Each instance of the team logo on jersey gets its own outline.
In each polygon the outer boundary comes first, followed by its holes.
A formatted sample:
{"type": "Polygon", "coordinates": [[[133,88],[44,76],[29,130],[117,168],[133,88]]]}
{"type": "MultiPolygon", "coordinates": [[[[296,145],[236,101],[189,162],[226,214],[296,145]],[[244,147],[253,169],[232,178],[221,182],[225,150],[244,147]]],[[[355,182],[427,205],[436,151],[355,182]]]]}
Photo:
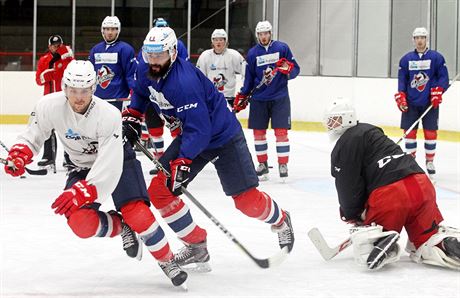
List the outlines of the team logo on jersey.
{"type": "Polygon", "coordinates": [[[83,148],[83,154],[96,154],[98,151],[98,143],[97,141],[93,141],[89,143],[86,148],[83,148]]]}
{"type": "Polygon", "coordinates": [[[425,72],[421,71],[419,73],[415,74],[411,82],[411,88],[416,88],[419,92],[423,92],[429,80],[429,77],[425,72]]]}
{"type": "Polygon", "coordinates": [[[98,70],[97,74],[99,86],[104,89],[106,89],[110,84],[115,75],[115,74],[108,66],[104,65],[103,64],[99,70],[98,70]]]}
{"type": "Polygon", "coordinates": [[[381,159],[377,161],[379,168],[383,168],[386,165],[392,160],[397,159],[405,155],[405,153],[400,154],[394,155],[384,157],[381,159]]]}
{"type": "Polygon", "coordinates": [[[257,67],[276,63],[279,59],[279,52],[275,52],[277,53],[273,53],[259,56],[256,57],[256,63],[257,67]]]}
{"type": "Polygon", "coordinates": [[[159,92],[156,91],[152,86],[148,86],[149,92],[150,90],[150,95],[149,97],[150,101],[156,104],[160,109],[161,110],[167,110],[172,109],[174,108],[164,96],[163,93],[159,92]]]}
{"type": "Polygon", "coordinates": [[[226,85],[228,81],[222,73],[220,73],[215,77],[213,78],[213,82],[215,87],[220,91],[222,91],[224,90],[224,86],[226,85]]]}
{"type": "Polygon", "coordinates": [[[66,133],[65,135],[66,139],[81,140],[82,138],[79,133],[73,132],[73,130],[69,128],[66,133]]]}

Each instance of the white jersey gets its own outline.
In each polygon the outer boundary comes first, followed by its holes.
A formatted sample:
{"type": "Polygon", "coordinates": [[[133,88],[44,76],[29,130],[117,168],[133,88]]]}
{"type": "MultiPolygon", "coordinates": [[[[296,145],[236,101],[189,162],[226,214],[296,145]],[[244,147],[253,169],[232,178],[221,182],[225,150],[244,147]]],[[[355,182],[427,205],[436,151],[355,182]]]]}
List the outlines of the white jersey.
{"type": "Polygon", "coordinates": [[[37,104],[32,114],[26,131],[18,136],[18,143],[24,143],[28,145],[36,156],[45,140],[49,138],[52,129],[54,129],[71,161],[80,168],[91,168],[86,179],[88,183],[96,186],[98,197],[96,202],[101,202],[108,198],[115,189],[121,176],[123,165],[123,151],[121,114],[118,109],[98,97],[94,96],[85,114],[78,114],[73,111],[63,91],[44,95],[37,104]]]}
{"type": "Polygon", "coordinates": [[[213,49],[209,49],[203,52],[199,57],[196,65],[214,84],[219,91],[224,94],[225,97],[235,97],[236,79],[236,74],[241,74],[244,81],[244,72],[246,67],[246,63],[242,55],[235,50],[226,48],[222,54],[216,54],[213,49]]]}

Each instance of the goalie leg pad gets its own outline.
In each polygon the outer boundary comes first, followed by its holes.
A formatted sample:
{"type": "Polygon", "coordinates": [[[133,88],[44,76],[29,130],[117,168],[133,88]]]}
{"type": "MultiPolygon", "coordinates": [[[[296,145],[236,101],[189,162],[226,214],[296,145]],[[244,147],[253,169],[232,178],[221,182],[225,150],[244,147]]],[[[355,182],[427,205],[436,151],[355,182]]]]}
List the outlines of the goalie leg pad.
{"type": "Polygon", "coordinates": [[[415,262],[420,263],[460,270],[460,256],[455,256],[455,254],[460,248],[458,247],[460,239],[460,230],[452,227],[440,226],[438,232],[432,236],[429,240],[420,246],[415,252],[411,251],[410,258],[415,262]],[[452,241],[453,247],[445,245],[444,241],[452,241]]]}
{"type": "Polygon", "coordinates": [[[275,201],[271,199],[269,195],[254,188],[253,188],[240,194],[233,196],[235,207],[247,216],[261,220],[267,223],[277,225],[281,224],[284,220],[284,214],[275,201]]]}
{"type": "Polygon", "coordinates": [[[379,225],[373,225],[369,226],[360,226],[351,228],[350,230],[355,262],[361,265],[365,265],[370,269],[380,269],[386,264],[396,262],[399,258],[399,254],[400,250],[398,245],[396,242],[399,238],[399,234],[395,231],[383,231],[383,227],[379,225]]]}

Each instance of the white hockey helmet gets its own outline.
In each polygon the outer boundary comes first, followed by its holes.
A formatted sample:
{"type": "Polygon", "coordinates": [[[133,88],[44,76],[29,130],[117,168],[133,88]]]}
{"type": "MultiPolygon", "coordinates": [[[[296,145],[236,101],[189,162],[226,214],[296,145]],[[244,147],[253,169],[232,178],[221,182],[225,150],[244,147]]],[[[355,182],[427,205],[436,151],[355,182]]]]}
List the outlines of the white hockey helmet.
{"type": "Polygon", "coordinates": [[[215,38],[222,38],[226,40],[227,42],[228,38],[226,31],[223,29],[215,29],[212,34],[211,37],[211,41],[215,38]]]}
{"type": "Polygon", "coordinates": [[[353,106],[348,99],[342,98],[336,98],[326,109],[324,115],[323,122],[328,131],[332,133],[341,135],[344,132],[349,128],[354,126],[358,123],[355,110],[353,106]]]}
{"type": "Polygon", "coordinates": [[[258,33],[265,32],[271,32],[272,30],[272,26],[270,22],[268,21],[259,21],[256,26],[255,30],[255,34],[256,38],[258,37],[258,33]]]}
{"type": "Polygon", "coordinates": [[[160,17],[155,19],[154,20],[152,24],[152,27],[169,27],[169,25],[167,21],[163,18],[160,17]]]}
{"type": "Polygon", "coordinates": [[[429,34],[428,33],[427,29],[424,27],[418,27],[414,29],[412,36],[413,38],[421,36],[424,37],[428,37],[429,34]]]}
{"type": "Polygon", "coordinates": [[[174,62],[177,45],[177,39],[175,33],[173,29],[169,27],[153,27],[149,32],[144,40],[142,50],[142,54],[144,62],[148,63],[148,53],[160,53],[166,51],[168,51],[171,58],[171,62],[174,62]]]}
{"type": "Polygon", "coordinates": [[[94,93],[96,86],[96,73],[93,65],[90,61],[84,60],[72,60],[68,65],[64,71],[62,82],[62,90],[65,90],[65,87],[82,88],[87,88],[92,87],[94,93]]]}
{"type": "Polygon", "coordinates": [[[121,31],[121,23],[118,17],[116,16],[106,16],[103,21],[101,25],[101,33],[105,41],[109,44],[110,44],[116,41],[121,31]],[[105,38],[103,31],[104,28],[116,28],[118,31],[116,38],[113,41],[109,42],[106,41],[105,38]]]}

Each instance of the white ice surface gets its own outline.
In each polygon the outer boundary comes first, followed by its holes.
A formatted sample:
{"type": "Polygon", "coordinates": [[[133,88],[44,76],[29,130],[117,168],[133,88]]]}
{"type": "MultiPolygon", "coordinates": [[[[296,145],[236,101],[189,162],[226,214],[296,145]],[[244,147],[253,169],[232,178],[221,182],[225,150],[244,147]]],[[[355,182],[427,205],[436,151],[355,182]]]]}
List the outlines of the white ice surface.
{"type": "MultiPolygon", "coordinates": [[[[275,165],[269,181],[261,183],[260,188],[270,194],[282,207],[291,212],[296,240],[294,250],[284,263],[273,269],[260,269],[229,240],[211,221],[185,198],[197,223],[208,230],[208,243],[213,271],[205,274],[193,273],[188,276],[188,293],[173,287],[145,248],[142,262],[125,257],[120,238],[103,238],[79,239],[72,233],[64,218],[53,213],[50,206],[63,188],[66,178],[62,165],[62,146],[59,146],[58,173],[45,176],[29,176],[25,179],[12,178],[0,170],[0,297],[354,297],[444,297],[460,297],[460,272],[413,263],[404,252],[399,262],[388,266],[377,272],[370,272],[354,263],[350,247],[331,261],[325,262],[308,239],[307,230],[318,226],[331,246],[337,244],[347,237],[348,228],[338,217],[338,205],[333,180],[329,174],[329,144],[324,133],[290,132],[291,152],[288,181],[284,184],[279,181],[276,165],[273,131],[269,131],[269,163],[275,165]]],[[[212,166],[208,166],[187,189],[242,243],[257,257],[268,257],[278,251],[277,239],[266,224],[246,217],[234,208],[232,199],[225,196],[212,166]]],[[[438,142],[436,161],[438,176],[436,186],[439,206],[448,225],[460,227],[460,143],[438,142]]],[[[0,129],[0,139],[8,145],[13,144],[17,133],[25,128],[21,125],[2,125],[0,129]]],[[[174,252],[182,245],[167,226],[166,232],[174,252]]],[[[149,170],[152,164],[144,157],[140,155],[146,179],[150,182],[149,170]]],[[[419,159],[423,162],[423,143],[419,141],[419,159]]],[[[114,205],[107,201],[100,209],[109,211],[114,205]]],[[[250,132],[245,132],[252,152],[253,142],[250,132]]],[[[399,244],[404,247],[407,237],[404,231],[399,244]]],[[[0,156],[5,157],[7,152],[0,148],[0,156]]],[[[36,168],[35,162],[29,167],[36,168]]]]}

